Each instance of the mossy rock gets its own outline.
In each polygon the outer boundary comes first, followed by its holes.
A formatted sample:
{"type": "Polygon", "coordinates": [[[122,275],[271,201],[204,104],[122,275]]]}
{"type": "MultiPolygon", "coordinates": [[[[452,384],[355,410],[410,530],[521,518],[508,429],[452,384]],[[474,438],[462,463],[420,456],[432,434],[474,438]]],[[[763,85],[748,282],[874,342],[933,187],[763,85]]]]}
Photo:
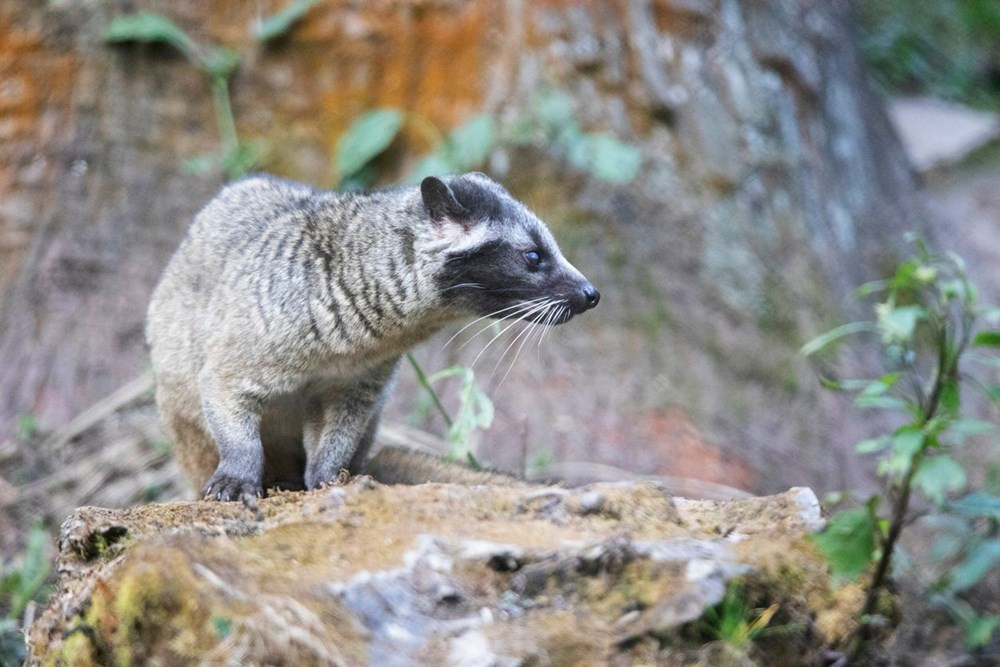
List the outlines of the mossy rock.
{"type": "Polygon", "coordinates": [[[261,501],[256,512],[235,503],[170,503],[123,510],[80,508],[63,526],[60,589],[31,630],[29,664],[176,664],[199,660],[262,664],[483,664],[605,664],[609,661],[690,661],[723,654],[735,665],[766,659],[766,654],[717,648],[690,630],[738,576],[757,600],[780,605],[782,624],[796,623],[796,651],[814,655],[847,634],[859,599],[833,592],[825,563],[807,536],[822,524],[814,494],[805,488],[770,497],[718,502],[675,499],[650,483],[600,484],[574,490],[540,486],[502,487],[438,484],[383,486],[362,477],[342,486],[301,493],[279,493],[261,501]]]}

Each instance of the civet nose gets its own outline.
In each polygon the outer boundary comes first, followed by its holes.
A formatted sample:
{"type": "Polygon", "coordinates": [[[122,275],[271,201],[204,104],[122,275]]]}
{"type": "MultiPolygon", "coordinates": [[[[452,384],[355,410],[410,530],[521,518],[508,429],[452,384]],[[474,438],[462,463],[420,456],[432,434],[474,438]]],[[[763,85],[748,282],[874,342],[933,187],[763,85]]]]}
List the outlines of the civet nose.
{"type": "Polygon", "coordinates": [[[587,283],[580,289],[578,298],[579,308],[579,312],[591,309],[597,305],[600,299],[600,294],[596,288],[590,283],[587,283]]]}

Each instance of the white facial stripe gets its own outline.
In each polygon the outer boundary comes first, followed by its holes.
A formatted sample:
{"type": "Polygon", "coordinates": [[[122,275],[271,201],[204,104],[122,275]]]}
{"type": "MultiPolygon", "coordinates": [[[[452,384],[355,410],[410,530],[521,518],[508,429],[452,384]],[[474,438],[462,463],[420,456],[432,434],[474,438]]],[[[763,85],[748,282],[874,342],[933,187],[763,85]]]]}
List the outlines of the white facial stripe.
{"type": "Polygon", "coordinates": [[[445,253],[459,252],[471,249],[481,244],[486,240],[489,229],[487,224],[477,224],[467,231],[462,224],[449,220],[445,220],[434,225],[423,234],[419,235],[415,244],[415,248],[418,253],[426,253],[432,256],[441,255],[445,253]]]}
{"type": "Polygon", "coordinates": [[[448,221],[438,229],[440,229],[439,236],[446,244],[451,252],[461,252],[472,249],[483,244],[486,240],[490,230],[488,224],[479,223],[467,231],[461,224],[448,221]]]}

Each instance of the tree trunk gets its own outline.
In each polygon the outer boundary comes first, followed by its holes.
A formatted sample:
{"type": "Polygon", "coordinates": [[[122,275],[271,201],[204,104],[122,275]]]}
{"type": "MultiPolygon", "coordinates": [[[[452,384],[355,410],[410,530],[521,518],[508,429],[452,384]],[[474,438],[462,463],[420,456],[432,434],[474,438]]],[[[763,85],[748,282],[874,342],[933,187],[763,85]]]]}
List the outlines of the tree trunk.
{"type": "MultiPolygon", "coordinates": [[[[28,3],[0,0],[1,108],[0,133],[0,439],[13,430],[18,414],[33,414],[44,428],[54,428],[146,368],[143,319],[150,290],[195,211],[222,182],[222,176],[196,176],[184,168],[185,159],[217,149],[218,139],[207,80],[176,52],[164,46],[105,44],[101,36],[112,17],[141,8],[165,12],[198,41],[228,45],[245,56],[231,84],[240,137],[262,141],[269,150],[262,168],[318,185],[331,186],[333,147],[351,120],[374,106],[405,108],[411,120],[379,167],[389,183],[429,149],[427,124],[445,132],[478,111],[492,113],[506,130],[533,115],[542,91],[560,91],[572,101],[574,117],[586,131],[605,131],[641,149],[641,170],[632,182],[615,185],[578,170],[553,143],[497,146],[485,166],[549,222],[569,257],[598,285],[604,297],[598,310],[550,334],[542,351],[526,350],[501,388],[487,358],[476,368],[497,406],[496,426],[483,438],[484,458],[519,468],[526,454],[607,463],[643,472],[684,475],[766,491],[796,483],[840,488],[858,474],[843,462],[859,427],[848,424],[839,401],[823,396],[796,348],[836,320],[849,289],[884,266],[914,220],[912,180],[879,104],[868,90],[843,3],[826,0],[607,0],[584,3],[549,0],[326,2],[316,6],[284,36],[263,47],[252,42],[251,27],[285,2],[152,2],[28,3]]],[[[448,361],[470,361],[479,348],[436,355],[444,338],[420,354],[429,371],[448,361]]],[[[391,411],[396,418],[409,413],[417,387],[405,377],[391,411]]]]}

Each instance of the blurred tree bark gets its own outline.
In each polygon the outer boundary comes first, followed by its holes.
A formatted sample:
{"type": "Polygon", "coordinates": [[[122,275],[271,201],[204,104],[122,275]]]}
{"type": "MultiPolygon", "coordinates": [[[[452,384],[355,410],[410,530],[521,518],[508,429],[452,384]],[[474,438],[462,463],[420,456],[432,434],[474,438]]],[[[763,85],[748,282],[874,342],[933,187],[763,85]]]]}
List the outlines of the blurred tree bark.
{"type": "MultiPolygon", "coordinates": [[[[484,442],[487,458],[516,467],[525,451],[616,464],[649,473],[679,474],[768,490],[794,482],[839,488],[855,475],[845,454],[856,431],[835,400],[820,395],[810,370],[794,353],[802,342],[838,319],[844,294],[891,259],[903,231],[916,223],[909,172],[879,104],[867,88],[843,0],[652,0],[451,2],[447,0],[330,1],[317,5],[286,35],[264,47],[253,42],[252,26],[284,3],[226,1],[39,3],[0,0],[0,439],[13,430],[18,414],[33,414],[44,428],[56,427],[145,368],[143,321],[148,295],[192,215],[222,182],[221,175],[197,176],[184,169],[184,160],[219,146],[207,81],[182,58],[164,46],[105,44],[103,33],[112,16],[142,9],[165,12],[198,40],[230,46],[245,57],[232,83],[237,122],[242,138],[262,141],[269,149],[264,169],[329,187],[335,142],[351,120],[372,107],[403,107],[415,118],[380,165],[387,180],[429,149],[427,125],[446,131],[480,110],[495,114],[505,130],[536,113],[540,91],[557,91],[572,102],[573,116],[586,131],[606,131],[642,150],[642,168],[634,182],[616,186],[578,171],[554,145],[497,147],[486,166],[550,222],[573,260],[600,286],[605,297],[596,313],[553,333],[540,357],[525,355],[496,396],[497,425],[484,442]]],[[[404,414],[415,389],[405,378],[394,411],[404,414]]]]}

